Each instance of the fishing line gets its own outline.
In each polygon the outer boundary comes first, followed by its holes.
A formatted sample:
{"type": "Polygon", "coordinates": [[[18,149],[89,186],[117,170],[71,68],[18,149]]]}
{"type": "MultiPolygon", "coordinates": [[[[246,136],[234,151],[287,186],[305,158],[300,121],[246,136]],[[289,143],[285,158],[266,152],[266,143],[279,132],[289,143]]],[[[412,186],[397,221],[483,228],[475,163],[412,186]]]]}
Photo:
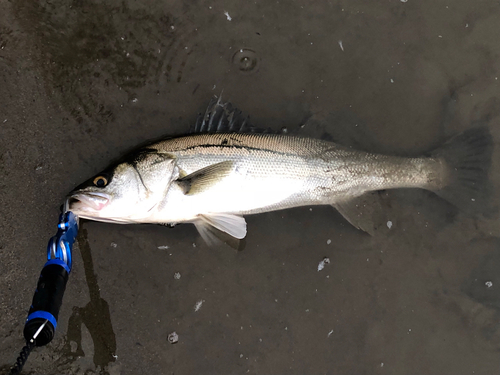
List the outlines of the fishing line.
{"type": "Polygon", "coordinates": [[[21,351],[19,356],[16,361],[16,364],[11,368],[10,375],[16,375],[20,373],[26,362],[29,355],[34,347],[36,346],[35,341],[38,336],[48,322],[48,318],[39,328],[33,336],[33,338],[28,341],[21,351]]]}

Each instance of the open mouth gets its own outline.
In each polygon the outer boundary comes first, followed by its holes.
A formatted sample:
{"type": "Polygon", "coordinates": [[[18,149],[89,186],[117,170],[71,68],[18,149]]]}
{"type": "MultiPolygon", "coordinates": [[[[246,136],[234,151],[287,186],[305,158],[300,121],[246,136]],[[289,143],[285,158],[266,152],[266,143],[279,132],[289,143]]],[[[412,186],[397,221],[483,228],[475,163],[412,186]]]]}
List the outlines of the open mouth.
{"type": "Polygon", "coordinates": [[[83,212],[93,212],[102,210],[110,201],[110,197],[108,194],[91,192],[87,193],[80,193],[72,194],[68,199],[68,210],[76,212],[82,211],[83,212]]]}

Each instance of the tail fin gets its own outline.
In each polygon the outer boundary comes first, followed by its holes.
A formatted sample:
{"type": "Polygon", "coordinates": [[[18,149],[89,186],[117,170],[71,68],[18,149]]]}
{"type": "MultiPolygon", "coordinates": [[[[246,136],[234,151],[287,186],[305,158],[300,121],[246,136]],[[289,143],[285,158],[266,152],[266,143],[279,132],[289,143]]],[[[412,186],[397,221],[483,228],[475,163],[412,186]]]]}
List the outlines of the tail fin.
{"type": "Polygon", "coordinates": [[[464,211],[471,214],[485,213],[489,208],[491,192],[491,187],[488,179],[488,175],[493,149],[493,139],[487,127],[480,127],[467,130],[459,134],[452,138],[442,146],[433,152],[432,156],[444,160],[448,168],[448,185],[434,192],[464,211]]]}

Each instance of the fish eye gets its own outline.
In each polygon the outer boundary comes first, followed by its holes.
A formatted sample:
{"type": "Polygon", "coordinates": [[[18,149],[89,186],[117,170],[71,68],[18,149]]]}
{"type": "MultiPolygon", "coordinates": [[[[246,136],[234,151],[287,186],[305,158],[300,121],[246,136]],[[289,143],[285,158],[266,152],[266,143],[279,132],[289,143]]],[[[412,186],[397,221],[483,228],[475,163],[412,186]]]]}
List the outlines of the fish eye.
{"type": "Polygon", "coordinates": [[[94,185],[97,187],[104,187],[108,184],[108,180],[103,176],[97,176],[93,181],[94,185]]]}

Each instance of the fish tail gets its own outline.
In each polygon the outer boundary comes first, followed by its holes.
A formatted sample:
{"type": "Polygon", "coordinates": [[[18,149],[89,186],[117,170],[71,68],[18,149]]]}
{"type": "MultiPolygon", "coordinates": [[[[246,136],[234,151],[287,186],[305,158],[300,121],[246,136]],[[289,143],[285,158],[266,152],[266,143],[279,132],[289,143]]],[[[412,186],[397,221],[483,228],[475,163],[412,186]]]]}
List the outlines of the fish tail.
{"type": "Polygon", "coordinates": [[[493,149],[493,139],[487,127],[480,127],[467,130],[455,136],[433,152],[432,156],[442,162],[445,167],[442,188],[432,189],[435,193],[464,211],[472,214],[485,213],[489,207],[492,190],[488,177],[493,149]]]}

